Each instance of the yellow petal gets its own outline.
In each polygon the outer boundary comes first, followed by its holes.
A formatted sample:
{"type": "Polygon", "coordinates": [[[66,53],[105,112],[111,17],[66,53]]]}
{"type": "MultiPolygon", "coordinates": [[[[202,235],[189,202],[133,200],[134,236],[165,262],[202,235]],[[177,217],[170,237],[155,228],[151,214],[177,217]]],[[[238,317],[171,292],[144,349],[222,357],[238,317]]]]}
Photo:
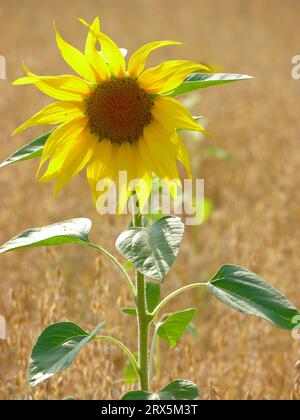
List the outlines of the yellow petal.
{"type": "Polygon", "coordinates": [[[98,36],[99,41],[101,46],[101,51],[104,57],[107,61],[110,69],[113,75],[118,78],[121,78],[125,76],[125,60],[119,48],[114,41],[109,38],[106,34],[100,32],[98,36]]]}
{"type": "Polygon", "coordinates": [[[77,137],[85,128],[88,122],[86,118],[77,118],[79,119],[69,121],[63,124],[62,124],[53,131],[47,140],[44,146],[39,168],[38,170],[38,174],[43,164],[52,156],[59,150],[62,149],[69,144],[72,145],[72,140],[77,137]]]}
{"type": "Polygon", "coordinates": [[[147,166],[152,168],[152,169],[161,179],[165,180],[171,192],[174,186],[176,191],[177,186],[182,186],[179,177],[176,160],[176,156],[174,144],[170,138],[171,134],[161,126],[155,119],[153,122],[144,129],[144,135],[139,142],[139,147],[140,153],[147,166]]]}
{"type": "Polygon", "coordinates": [[[140,211],[142,212],[150,196],[152,188],[152,171],[148,171],[146,167],[141,158],[141,162],[140,166],[142,166],[142,171],[139,177],[139,181],[136,186],[136,193],[138,198],[140,211]]]}
{"type": "Polygon", "coordinates": [[[136,191],[138,197],[140,210],[143,209],[151,193],[152,177],[152,170],[147,167],[141,158],[138,146],[138,143],[128,144],[130,143],[123,143],[119,148],[118,152],[119,154],[118,170],[119,174],[118,183],[118,190],[119,194],[118,201],[118,212],[122,213],[131,194],[136,191]],[[122,172],[121,171],[126,173],[126,177],[122,172]]]}
{"type": "Polygon", "coordinates": [[[48,105],[38,112],[25,122],[11,134],[14,135],[20,133],[29,127],[37,125],[50,124],[56,124],[68,121],[72,119],[75,119],[83,115],[86,107],[84,103],[78,102],[56,102],[48,105]]]}
{"type": "Polygon", "coordinates": [[[201,131],[205,131],[206,130],[196,122],[194,120],[188,109],[183,106],[179,101],[174,98],[168,97],[157,97],[155,99],[154,106],[151,111],[155,119],[157,119],[165,128],[170,129],[181,129],[201,131]]]}
{"type": "Polygon", "coordinates": [[[166,93],[174,89],[182,83],[187,76],[194,72],[200,71],[207,70],[207,67],[201,64],[193,62],[187,61],[181,61],[173,60],[164,62],[158,66],[147,70],[139,77],[139,85],[150,93],[166,93]]]}
{"type": "Polygon", "coordinates": [[[147,166],[140,154],[138,146],[136,149],[136,157],[135,161],[136,181],[134,186],[137,196],[139,204],[140,211],[144,211],[143,210],[150,196],[152,188],[152,174],[153,170],[147,166]]]}
{"type": "Polygon", "coordinates": [[[96,48],[96,44],[98,43],[98,39],[100,32],[100,22],[98,17],[93,21],[92,25],[90,25],[82,19],[79,19],[81,23],[82,23],[89,28],[89,30],[86,41],[85,50],[85,55],[94,71],[97,83],[99,83],[110,79],[110,71],[108,66],[104,59],[96,48]]]}
{"type": "Polygon", "coordinates": [[[112,153],[113,149],[110,140],[104,139],[97,144],[95,148],[93,158],[90,163],[87,169],[87,176],[90,186],[92,193],[94,203],[101,194],[101,191],[97,191],[97,185],[100,180],[111,180],[112,172],[110,169],[112,167],[111,163],[112,157],[112,153]]]}
{"type": "Polygon", "coordinates": [[[120,214],[123,210],[128,200],[130,193],[128,186],[130,181],[134,178],[134,163],[135,161],[133,153],[135,146],[132,146],[128,143],[124,143],[119,146],[119,167],[118,192],[119,196],[118,203],[118,211],[120,214]]]}
{"type": "MultiPolygon", "coordinates": [[[[105,34],[99,30],[100,31],[93,31],[96,37],[100,43],[101,47],[101,52],[106,60],[111,71],[113,75],[120,78],[125,76],[125,60],[123,55],[121,51],[115,42],[109,37],[105,34]]],[[[90,28],[92,27],[82,19],[80,19],[81,23],[82,23],[90,28]]]]}
{"type": "Polygon", "coordinates": [[[58,32],[54,24],[54,28],[56,32],[56,38],[57,44],[62,56],[69,66],[82,77],[87,80],[91,82],[96,82],[94,73],[91,68],[88,60],[86,56],[80,51],[76,48],[64,41],[58,32]]]}
{"type": "Polygon", "coordinates": [[[145,45],[136,51],[131,57],[128,64],[128,73],[129,77],[136,78],[141,74],[144,69],[147,60],[150,53],[159,48],[164,46],[171,45],[180,45],[180,42],[172,41],[158,41],[156,42],[152,42],[145,45]]]}
{"type": "Polygon", "coordinates": [[[37,180],[40,182],[46,182],[51,181],[57,177],[61,170],[64,164],[69,153],[73,150],[75,142],[74,141],[75,137],[69,137],[67,141],[63,143],[60,147],[55,150],[49,162],[46,170],[42,176],[37,180]]]}
{"type": "Polygon", "coordinates": [[[68,152],[65,157],[64,162],[60,169],[54,191],[54,195],[76,175],[88,164],[93,154],[98,141],[97,137],[90,134],[90,131],[87,127],[80,135],[76,140],[73,140],[73,146],[68,152]]]}
{"type": "Polygon", "coordinates": [[[180,137],[176,131],[175,131],[174,135],[171,138],[172,143],[175,145],[176,149],[176,157],[179,162],[185,167],[187,174],[188,178],[192,178],[191,169],[190,157],[188,151],[184,142],[180,137]]]}
{"type": "Polygon", "coordinates": [[[39,76],[32,73],[27,70],[28,76],[20,78],[13,82],[13,85],[18,85],[33,84],[41,91],[47,95],[56,99],[64,101],[81,101],[87,97],[90,93],[90,88],[88,84],[78,77],[73,75],[51,76],[39,76]]]}

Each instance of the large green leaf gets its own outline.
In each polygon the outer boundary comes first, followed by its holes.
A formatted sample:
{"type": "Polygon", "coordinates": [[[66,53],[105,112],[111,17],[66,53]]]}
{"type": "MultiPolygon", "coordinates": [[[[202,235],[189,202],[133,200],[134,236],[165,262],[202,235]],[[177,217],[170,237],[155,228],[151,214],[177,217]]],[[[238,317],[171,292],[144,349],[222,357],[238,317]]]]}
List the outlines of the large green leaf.
{"type": "Polygon", "coordinates": [[[239,74],[221,73],[194,73],[187,78],[182,84],[172,91],[165,94],[168,96],[177,96],[188,93],[195,90],[223,84],[230,83],[237,81],[244,80],[253,78],[252,76],[239,74]]]}
{"type": "Polygon", "coordinates": [[[42,154],[44,145],[48,138],[52,132],[52,131],[49,132],[39,137],[33,141],[26,145],[21,148],[10,156],[0,164],[0,168],[19,161],[23,161],[37,157],[41,156],[42,154]]]}
{"type": "Polygon", "coordinates": [[[0,253],[7,252],[23,248],[64,244],[89,244],[88,236],[91,226],[91,221],[86,218],[78,218],[38,228],[28,229],[10,240],[0,247],[0,253]]]}
{"type": "Polygon", "coordinates": [[[102,322],[90,333],[88,333],[75,324],[70,322],[60,322],[51,325],[46,328],[39,337],[32,351],[31,359],[29,365],[28,377],[30,385],[33,387],[57,373],[69,367],[73,362],[79,352],[88,342],[92,340],[103,326],[104,322],[102,322]]]}
{"type": "Polygon", "coordinates": [[[143,391],[131,391],[122,396],[122,400],[196,400],[199,396],[199,389],[197,385],[190,381],[184,380],[174,380],[165,387],[156,393],[152,393],[143,391]]]}
{"type": "Polygon", "coordinates": [[[123,232],[118,238],[116,242],[116,246],[120,253],[136,266],[138,271],[151,278],[157,280],[162,280],[175,260],[179,250],[184,230],[184,226],[179,217],[169,216],[164,216],[152,225],[146,228],[131,228],[123,232]]]}
{"type": "Polygon", "coordinates": [[[183,335],[189,324],[197,312],[196,309],[188,309],[186,310],[177,312],[169,314],[165,320],[158,324],[157,329],[157,335],[161,338],[168,343],[168,345],[172,348],[176,347],[177,343],[183,335]]]}
{"type": "Polygon", "coordinates": [[[285,329],[291,329],[295,328],[295,324],[294,320],[299,314],[296,308],[277,290],[256,274],[242,267],[234,265],[223,265],[210,281],[208,287],[211,293],[223,302],[239,312],[263,318],[273,323],[279,327],[285,329]]]}

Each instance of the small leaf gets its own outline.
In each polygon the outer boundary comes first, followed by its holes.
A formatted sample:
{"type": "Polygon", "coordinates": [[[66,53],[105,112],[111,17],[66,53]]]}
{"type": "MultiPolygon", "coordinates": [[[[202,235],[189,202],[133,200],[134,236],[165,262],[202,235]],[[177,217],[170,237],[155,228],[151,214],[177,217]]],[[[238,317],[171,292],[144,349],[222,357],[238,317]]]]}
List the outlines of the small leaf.
{"type": "Polygon", "coordinates": [[[189,324],[197,312],[196,309],[187,309],[187,310],[176,312],[168,315],[166,319],[162,322],[158,324],[157,329],[157,333],[159,337],[166,341],[168,345],[172,348],[176,347],[177,343],[183,335],[189,324]]]}
{"type": "Polygon", "coordinates": [[[188,93],[195,90],[209,87],[242,80],[252,79],[252,76],[239,74],[215,73],[196,73],[189,76],[182,84],[172,91],[166,94],[168,96],[176,96],[188,93]]]}
{"type": "Polygon", "coordinates": [[[60,322],[51,325],[46,328],[39,337],[36,344],[33,349],[29,366],[28,377],[30,385],[33,387],[57,373],[71,366],[75,358],[79,352],[87,343],[93,339],[104,324],[102,321],[91,333],[87,333],[76,324],[69,322],[60,322]]]}
{"type": "Polygon", "coordinates": [[[197,385],[190,381],[184,380],[175,380],[170,383],[165,387],[157,393],[153,393],[141,391],[132,391],[128,392],[122,396],[121,400],[196,400],[199,396],[199,389],[197,385]]]}
{"type": "Polygon", "coordinates": [[[137,312],[135,308],[125,307],[126,308],[122,308],[121,311],[126,314],[128,315],[135,316],[137,315],[137,312]]]}
{"type": "MultiPolygon", "coordinates": [[[[131,386],[136,382],[138,381],[138,376],[131,361],[131,360],[128,359],[125,366],[123,374],[124,379],[127,385],[131,386]]],[[[138,358],[138,354],[136,351],[134,354],[135,359],[137,360],[138,358]]]]}
{"type": "Polygon", "coordinates": [[[174,262],[179,250],[184,230],[184,226],[179,217],[165,216],[160,219],[152,225],[146,228],[131,228],[123,232],[118,238],[116,242],[116,246],[120,253],[136,266],[138,271],[147,276],[156,280],[162,280],[174,262]]]}
{"type": "Polygon", "coordinates": [[[28,229],[10,240],[0,247],[0,253],[12,251],[18,249],[32,247],[65,244],[89,244],[88,236],[91,226],[91,221],[86,218],[78,218],[38,228],[28,229]]]}
{"type": "Polygon", "coordinates": [[[48,138],[52,132],[53,131],[51,131],[39,137],[33,141],[23,147],[14,153],[5,160],[0,164],[0,168],[16,162],[28,160],[42,155],[44,145],[48,138]]]}
{"type": "Polygon", "coordinates": [[[300,315],[296,308],[277,290],[256,274],[242,267],[234,265],[223,265],[210,281],[208,288],[212,294],[224,303],[238,311],[246,314],[260,317],[269,321],[281,328],[286,329],[291,329],[295,328],[295,324],[293,318],[300,315]]]}
{"type": "Polygon", "coordinates": [[[159,392],[166,392],[172,396],[175,400],[194,400],[199,397],[199,390],[198,386],[194,383],[190,381],[184,380],[174,380],[159,392]]]}
{"type": "Polygon", "coordinates": [[[152,282],[147,282],[146,285],[146,294],[147,308],[149,312],[153,312],[157,305],[158,305],[160,297],[160,284],[152,282]]]}

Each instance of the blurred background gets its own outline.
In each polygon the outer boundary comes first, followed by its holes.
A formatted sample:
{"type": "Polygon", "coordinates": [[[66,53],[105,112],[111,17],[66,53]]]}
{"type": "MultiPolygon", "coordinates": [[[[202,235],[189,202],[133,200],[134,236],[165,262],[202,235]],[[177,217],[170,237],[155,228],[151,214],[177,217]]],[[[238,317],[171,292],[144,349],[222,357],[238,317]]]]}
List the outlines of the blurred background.
{"type": "MultiPolygon", "coordinates": [[[[224,263],[229,262],[244,266],[256,272],[284,292],[295,305],[300,307],[300,246],[299,225],[300,193],[299,114],[300,82],[291,78],[292,56],[300,54],[299,27],[300,2],[296,0],[214,0],[82,0],[48,1],[22,0],[0,0],[1,39],[0,52],[6,59],[7,80],[0,80],[0,161],[47,129],[41,127],[11,138],[11,131],[50,100],[32,87],[11,87],[11,81],[24,74],[21,65],[23,60],[34,73],[55,75],[70,72],[57,50],[52,24],[53,18],[64,39],[80,48],[84,46],[86,30],[78,21],[79,16],[89,21],[99,14],[103,30],[131,53],[142,44],[155,40],[172,39],[182,41],[185,45],[160,49],[152,55],[148,65],[156,64],[165,59],[188,59],[212,64],[218,71],[250,74],[256,79],[203,90],[185,101],[195,115],[205,115],[205,124],[214,137],[200,139],[186,135],[188,147],[192,154],[194,177],[205,179],[205,193],[211,211],[203,225],[187,227],[181,251],[162,288],[162,296],[184,284],[207,279],[224,263]]],[[[117,399],[129,386],[123,381],[124,355],[108,344],[93,343],[82,352],[71,369],[31,390],[26,381],[27,364],[31,349],[38,335],[49,323],[61,320],[72,320],[88,330],[103,319],[107,320],[105,330],[135,349],[135,319],[121,313],[120,308],[129,304],[129,296],[117,272],[92,250],[68,246],[45,249],[35,249],[0,256],[0,313],[7,319],[7,340],[0,340],[0,399],[62,399],[70,395],[82,399],[117,399]]],[[[176,349],[171,351],[161,342],[161,369],[157,368],[154,387],[165,385],[169,380],[183,377],[198,383],[203,399],[300,399],[296,384],[300,345],[289,332],[281,331],[264,321],[239,315],[204,293],[195,291],[178,298],[170,310],[197,307],[198,313],[195,323],[198,333],[197,338],[187,333],[176,349]]],[[[38,161],[32,160],[0,169],[0,243],[26,229],[84,215],[93,219],[92,240],[108,248],[115,254],[114,241],[128,223],[128,218],[100,217],[94,209],[84,173],[77,177],[53,200],[51,185],[38,184],[35,179],[38,161]]]]}

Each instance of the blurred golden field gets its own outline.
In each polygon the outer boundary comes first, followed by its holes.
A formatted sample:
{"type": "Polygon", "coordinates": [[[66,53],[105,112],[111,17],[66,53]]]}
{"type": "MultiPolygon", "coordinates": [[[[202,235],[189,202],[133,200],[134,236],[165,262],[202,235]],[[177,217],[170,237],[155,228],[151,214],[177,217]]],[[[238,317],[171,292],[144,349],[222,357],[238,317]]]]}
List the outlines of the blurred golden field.
{"type": "MultiPolygon", "coordinates": [[[[212,200],[214,207],[211,217],[204,225],[187,227],[181,251],[162,288],[163,295],[181,285],[207,279],[224,263],[228,262],[244,266],[256,272],[282,291],[300,309],[300,236],[299,232],[300,198],[299,108],[300,82],[291,78],[291,58],[300,52],[298,29],[300,6],[299,0],[214,0],[76,0],[70,1],[0,0],[1,39],[0,52],[7,60],[7,80],[0,80],[0,122],[1,160],[46,129],[34,129],[14,138],[9,137],[13,129],[48,102],[47,98],[32,87],[12,87],[10,82],[24,73],[21,64],[23,59],[32,71],[41,74],[62,74],[69,71],[57,50],[52,24],[53,18],[65,39],[79,47],[83,48],[86,30],[76,19],[82,17],[89,21],[99,14],[103,30],[131,53],[139,46],[152,40],[171,39],[183,41],[185,45],[158,50],[150,59],[149,64],[176,58],[196,60],[221,67],[221,71],[254,75],[255,79],[199,91],[199,101],[191,108],[195,115],[204,115],[213,137],[197,142],[186,137],[192,156],[194,177],[205,179],[206,197],[212,200]],[[210,145],[224,149],[234,157],[233,163],[203,155],[203,150],[210,145]]],[[[0,340],[0,399],[62,399],[69,395],[82,399],[118,399],[128,387],[121,379],[125,358],[118,349],[108,344],[92,343],[84,349],[72,368],[31,390],[26,381],[27,364],[31,349],[38,335],[49,323],[61,320],[72,320],[88,330],[93,328],[101,319],[106,319],[105,332],[115,336],[135,350],[135,319],[121,313],[119,308],[130,305],[126,287],[110,264],[92,250],[74,246],[46,248],[2,255],[0,261],[0,312],[7,320],[7,340],[0,340]]],[[[198,291],[181,296],[168,309],[198,307],[196,324],[201,336],[198,342],[187,333],[174,351],[161,343],[161,374],[155,377],[154,386],[163,386],[171,379],[184,378],[194,381],[201,387],[202,399],[300,399],[300,346],[290,332],[280,331],[267,322],[239,315],[203,292],[198,291]]],[[[113,245],[118,234],[129,224],[126,217],[99,216],[93,206],[84,173],[79,176],[53,200],[51,185],[39,184],[34,180],[38,161],[32,160],[0,169],[0,243],[25,229],[75,217],[90,217],[93,221],[91,239],[117,254],[113,245]]]]}

